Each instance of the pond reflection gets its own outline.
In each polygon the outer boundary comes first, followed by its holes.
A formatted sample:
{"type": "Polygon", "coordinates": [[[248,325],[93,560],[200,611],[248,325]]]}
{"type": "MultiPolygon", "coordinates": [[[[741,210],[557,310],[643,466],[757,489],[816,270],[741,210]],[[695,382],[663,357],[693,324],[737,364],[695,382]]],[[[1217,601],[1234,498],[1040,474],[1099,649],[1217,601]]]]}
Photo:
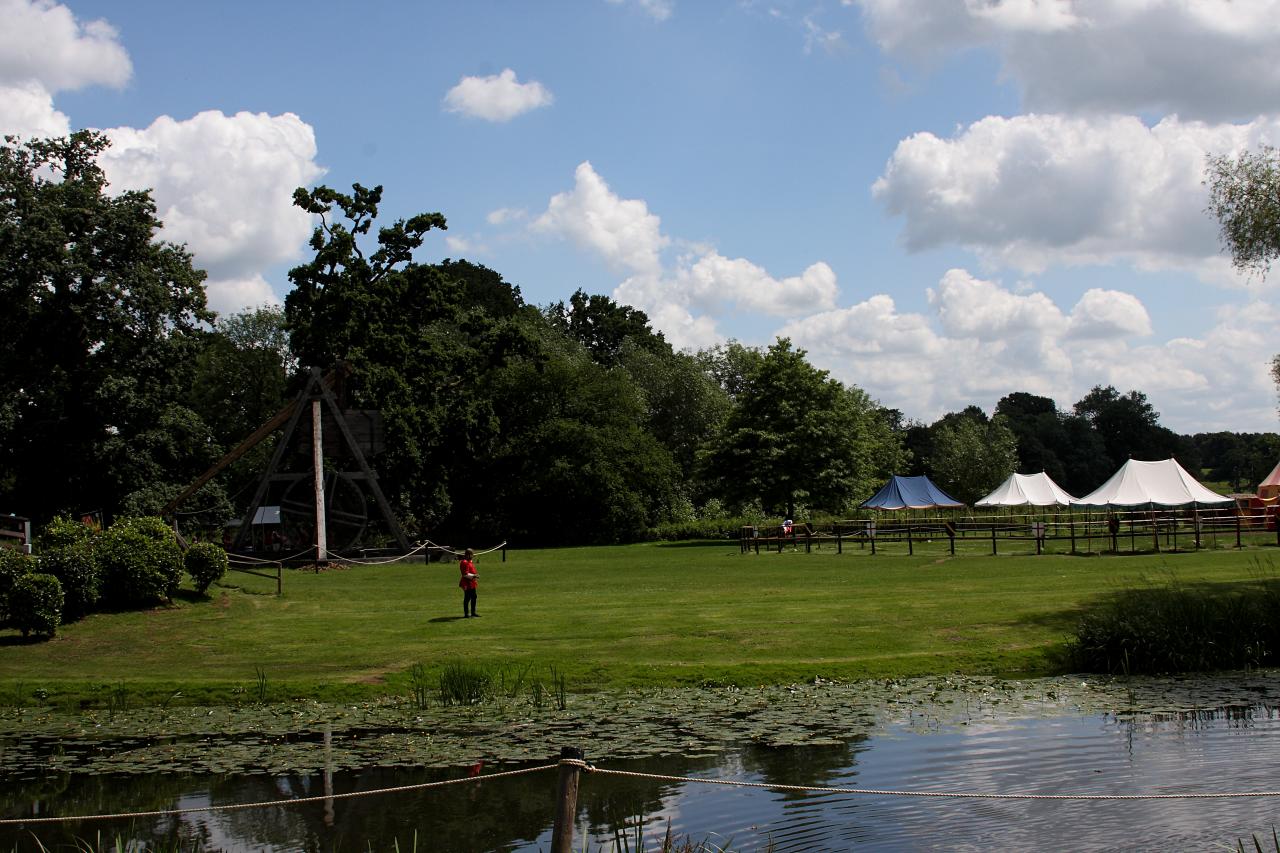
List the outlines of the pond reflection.
{"type": "MultiPolygon", "coordinates": [[[[796,786],[892,790],[1050,794],[1114,794],[1280,790],[1274,769],[1280,750],[1280,695],[1268,675],[1224,681],[1148,680],[1120,685],[1086,710],[1074,698],[1030,716],[1025,704],[993,701],[986,689],[944,693],[933,687],[910,694],[937,696],[937,705],[920,700],[881,707],[874,723],[833,741],[829,727],[810,744],[727,743],[714,752],[700,739],[697,756],[673,754],[637,759],[591,755],[602,768],[648,774],[796,786]]],[[[769,790],[588,773],[581,780],[575,850],[656,849],[665,831],[737,850],[956,849],[1212,849],[1280,826],[1280,798],[1080,801],[944,799],[769,790]]],[[[556,783],[554,770],[487,781],[288,806],[149,818],[0,827],[0,851],[73,850],[78,842],[130,840],[163,850],[348,851],[385,850],[528,851],[549,849],[556,783]]],[[[88,773],[63,770],[67,761],[33,761],[31,741],[0,737],[0,818],[109,813],[229,805],[326,794],[320,743],[313,738],[293,738],[312,751],[304,772],[219,774],[178,772],[88,773]]],[[[481,766],[418,768],[383,766],[335,770],[331,792],[346,793],[439,781],[551,763],[487,761],[481,766]]],[[[1061,682],[1023,683],[1018,689],[1039,696],[1062,690],[1061,682]]],[[[826,694],[802,697],[810,717],[816,702],[838,703],[826,694]]],[[[78,730],[74,741],[92,766],[90,741],[78,730]]],[[[57,738],[41,737],[40,750],[57,751],[57,738]]]]}

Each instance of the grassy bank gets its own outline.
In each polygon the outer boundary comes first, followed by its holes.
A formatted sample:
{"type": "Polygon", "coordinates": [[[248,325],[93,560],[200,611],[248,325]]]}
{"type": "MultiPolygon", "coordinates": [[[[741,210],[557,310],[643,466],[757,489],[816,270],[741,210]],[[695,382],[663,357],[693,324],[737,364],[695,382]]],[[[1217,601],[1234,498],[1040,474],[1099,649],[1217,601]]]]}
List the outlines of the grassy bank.
{"type": "Polygon", "coordinates": [[[150,701],[233,702],[306,696],[330,699],[410,692],[410,671],[434,673],[459,660],[564,677],[571,691],[710,683],[756,684],[937,674],[1047,674],[1062,666],[1060,653],[1084,606],[1153,575],[1214,584],[1234,584],[1270,572],[1270,549],[1109,557],[946,555],[941,545],[912,557],[846,548],[742,556],[735,545],[656,545],[512,552],[504,564],[496,553],[480,560],[479,619],[462,619],[454,564],[343,568],[324,572],[286,571],[283,597],[274,596],[274,581],[233,573],[206,598],[185,594],[171,607],[136,613],[97,614],[63,628],[52,642],[26,643],[18,635],[0,632],[0,701],[150,701]]]}

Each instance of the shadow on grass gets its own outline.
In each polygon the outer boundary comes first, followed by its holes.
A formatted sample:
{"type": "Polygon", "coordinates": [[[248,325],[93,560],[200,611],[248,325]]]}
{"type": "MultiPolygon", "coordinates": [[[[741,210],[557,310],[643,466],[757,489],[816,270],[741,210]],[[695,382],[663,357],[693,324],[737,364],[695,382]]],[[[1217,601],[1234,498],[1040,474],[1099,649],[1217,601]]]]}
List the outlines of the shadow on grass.
{"type": "Polygon", "coordinates": [[[438,617],[435,617],[428,620],[429,623],[442,623],[462,620],[465,617],[457,616],[442,616],[438,617]]]}
{"type": "Polygon", "coordinates": [[[41,635],[22,636],[21,634],[8,634],[6,635],[0,635],[0,647],[36,645],[46,642],[51,638],[41,635]]]}
{"type": "Polygon", "coordinates": [[[657,547],[662,548],[700,548],[712,546],[734,545],[736,540],[720,539],[701,539],[699,540],[687,540],[672,542],[663,542],[657,543],[657,547]]]}

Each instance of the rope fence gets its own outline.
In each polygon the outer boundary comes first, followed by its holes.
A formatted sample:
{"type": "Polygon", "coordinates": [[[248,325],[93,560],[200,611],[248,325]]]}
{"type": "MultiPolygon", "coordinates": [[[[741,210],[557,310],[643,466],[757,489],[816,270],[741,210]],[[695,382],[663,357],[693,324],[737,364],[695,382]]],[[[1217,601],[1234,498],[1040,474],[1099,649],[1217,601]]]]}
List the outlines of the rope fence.
{"type": "Polygon", "coordinates": [[[296,798],[235,804],[200,806],[161,810],[89,815],[0,819],[0,826],[9,825],[43,824],[79,821],[165,817],[185,814],[227,812],[261,808],[283,807],[311,803],[383,795],[435,788],[470,782],[478,782],[501,778],[518,776],[554,769],[559,765],[552,764],[542,766],[455,779],[336,794],[326,794],[296,798]]]}

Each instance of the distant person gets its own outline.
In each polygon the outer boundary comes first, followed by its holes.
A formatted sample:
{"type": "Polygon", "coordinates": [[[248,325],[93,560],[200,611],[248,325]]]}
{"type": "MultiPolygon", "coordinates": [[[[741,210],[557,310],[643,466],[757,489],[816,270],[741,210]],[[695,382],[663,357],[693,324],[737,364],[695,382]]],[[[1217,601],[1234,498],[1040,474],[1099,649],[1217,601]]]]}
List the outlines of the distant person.
{"type": "Polygon", "coordinates": [[[459,586],[464,592],[463,603],[464,618],[478,617],[476,611],[478,576],[474,563],[474,553],[472,549],[468,548],[459,562],[460,576],[459,586]]]}

